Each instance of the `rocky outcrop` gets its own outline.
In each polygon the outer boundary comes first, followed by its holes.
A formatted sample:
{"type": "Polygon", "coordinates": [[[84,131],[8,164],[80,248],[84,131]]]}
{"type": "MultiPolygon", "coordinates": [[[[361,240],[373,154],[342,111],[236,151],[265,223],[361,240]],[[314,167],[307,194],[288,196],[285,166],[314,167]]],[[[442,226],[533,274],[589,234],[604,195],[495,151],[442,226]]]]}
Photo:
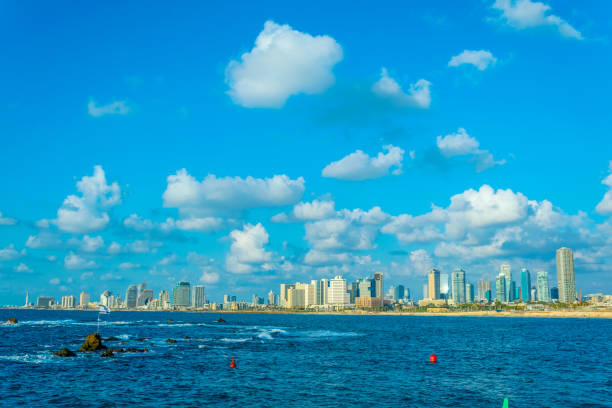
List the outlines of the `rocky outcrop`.
{"type": "Polygon", "coordinates": [[[58,351],[53,353],[54,356],[63,357],[72,357],[76,356],[76,354],[70,350],[66,348],[63,348],[58,351]]]}
{"type": "Polygon", "coordinates": [[[219,323],[226,323],[226,321],[222,318],[218,318],[216,322],[219,323]]]}
{"type": "Polygon", "coordinates": [[[79,351],[84,352],[89,352],[103,350],[107,348],[102,343],[100,335],[97,333],[92,334],[88,335],[84,343],[80,347],[79,351]]]}
{"type": "Polygon", "coordinates": [[[177,343],[177,341],[173,339],[169,339],[171,338],[167,339],[164,341],[167,343],[177,343]]]}
{"type": "Polygon", "coordinates": [[[18,320],[16,318],[12,317],[10,317],[7,321],[6,323],[9,324],[17,324],[18,322],[18,320]]]}
{"type": "Polygon", "coordinates": [[[112,349],[107,349],[99,356],[102,357],[114,357],[114,353],[112,349]]]}
{"type": "Polygon", "coordinates": [[[122,339],[112,336],[105,338],[102,340],[107,341],[119,341],[122,339]]]}
{"type": "Polygon", "coordinates": [[[132,347],[127,347],[129,348],[111,348],[107,350],[113,353],[145,353],[149,351],[147,348],[144,348],[140,349],[132,347]]]}
{"type": "Polygon", "coordinates": [[[168,322],[173,322],[173,320],[174,319],[170,318],[169,317],[168,322]]]}
{"type": "Polygon", "coordinates": [[[149,340],[146,338],[137,338],[133,339],[134,341],[143,342],[149,340]]]}

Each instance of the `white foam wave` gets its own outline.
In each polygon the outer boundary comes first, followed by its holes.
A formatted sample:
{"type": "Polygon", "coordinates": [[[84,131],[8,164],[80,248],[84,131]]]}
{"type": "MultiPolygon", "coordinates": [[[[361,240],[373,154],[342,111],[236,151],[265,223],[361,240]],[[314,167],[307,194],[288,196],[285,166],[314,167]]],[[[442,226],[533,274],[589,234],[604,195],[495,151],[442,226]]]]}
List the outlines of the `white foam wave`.
{"type": "Polygon", "coordinates": [[[0,356],[0,360],[11,361],[21,363],[39,364],[44,363],[52,362],[54,357],[51,353],[46,354],[30,354],[16,355],[0,356]]]}

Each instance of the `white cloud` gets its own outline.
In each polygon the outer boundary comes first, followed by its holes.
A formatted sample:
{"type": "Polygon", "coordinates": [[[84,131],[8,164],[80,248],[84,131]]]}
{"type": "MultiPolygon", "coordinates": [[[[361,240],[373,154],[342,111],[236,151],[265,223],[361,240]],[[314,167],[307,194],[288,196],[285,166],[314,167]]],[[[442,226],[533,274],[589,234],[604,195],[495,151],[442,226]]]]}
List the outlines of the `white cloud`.
{"type": "Polygon", "coordinates": [[[0,249],[0,260],[8,261],[16,259],[25,254],[24,249],[20,252],[18,251],[14,248],[14,244],[9,244],[8,246],[2,249],[0,249]]]}
{"type": "Polygon", "coordinates": [[[120,203],[121,199],[119,185],[115,182],[109,185],[106,180],[105,173],[101,166],[94,166],[94,173],[92,177],[84,176],[77,184],[77,188],[82,196],[69,195],[64,201],[57,213],[57,219],[53,220],[60,230],[73,233],[87,233],[104,229],[109,222],[109,218],[107,209],[120,203]]]}
{"type": "Polygon", "coordinates": [[[50,232],[42,231],[36,235],[29,236],[25,244],[28,248],[37,249],[44,249],[55,248],[60,246],[62,242],[58,236],[50,232]]]}
{"type": "Polygon", "coordinates": [[[91,237],[89,235],[85,235],[82,240],[80,248],[82,251],[92,253],[97,251],[104,247],[104,241],[101,236],[91,237]]]}
{"type": "Polygon", "coordinates": [[[157,263],[158,265],[162,265],[163,266],[168,265],[174,263],[178,260],[178,256],[176,254],[172,254],[163,258],[159,261],[157,263]]]}
{"type": "Polygon", "coordinates": [[[144,219],[137,214],[132,214],[123,220],[123,224],[126,228],[134,230],[140,232],[152,230],[154,227],[152,220],[144,219]]]}
{"type": "Polygon", "coordinates": [[[343,57],[342,47],[330,36],[314,36],[294,30],[288,25],[279,25],[271,21],[267,21],[262,32],[257,37],[254,48],[249,52],[242,54],[241,61],[231,61],[226,68],[226,82],[230,88],[228,93],[235,103],[245,107],[281,108],[290,96],[300,94],[320,94],[334,84],[335,80],[332,69],[343,57]]]}
{"type": "Polygon", "coordinates": [[[71,252],[65,256],[64,261],[64,265],[66,269],[89,269],[96,268],[97,264],[93,260],[89,260],[74,253],[75,252],[71,252]]]}
{"type": "Polygon", "coordinates": [[[346,253],[335,253],[311,249],[306,254],[304,258],[304,264],[314,266],[333,265],[337,265],[349,262],[351,257],[346,253]]]}
{"type": "Polygon", "coordinates": [[[220,276],[218,272],[213,269],[209,266],[206,266],[202,268],[202,274],[200,278],[200,282],[208,284],[213,284],[219,282],[220,276]]]}
{"type": "Polygon", "coordinates": [[[496,0],[491,7],[501,12],[501,20],[506,24],[517,29],[522,29],[541,26],[555,26],[562,36],[581,40],[583,38],[582,34],[559,16],[549,13],[551,8],[550,6],[541,2],[534,2],[530,0],[496,0]]]}
{"type": "Polygon", "coordinates": [[[287,214],[283,213],[277,214],[271,218],[272,221],[281,223],[286,222],[313,221],[328,218],[335,215],[334,202],[330,200],[318,200],[316,199],[311,202],[301,202],[295,205],[291,213],[287,214]]]}
{"type": "Polygon", "coordinates": [[[24,263],[22,262],[23,263],[19,263],[19,265],[15,266],[14,269],[16,272],[25,273],[33,273],[33,270],[24,263]]]}
{"type": "Polygon", "coordinates": [[[272,260],[272,253],[265,250],[265,246],[269,241],[269,235],[261,223],[255,225],[247,224],[240,230],[234,230],[229,234],[232,242],[229,252],[226,257],[226,267],[228,271],[235,273],[249,273],[261,268],[267,263],[272,260]]]}
{"type": "Polygon", "coordinates": [[[446,157],[465,156],[469,156],[471,161],[475,162],[477,172],[481,172],[497,165],[502,165],[506,163],[505,159],[496,161],[491,153],[487,150],[483,150],[479,149],[479,142],[468,134],[464,128],[459,128],[457,133],[451,134],[444,136],[437,136],[436,140],[437,146],[441,154],[446,157]]]}
{"type": "Polygon", "coordinates": [[[430,107],[431,99],[429,87],[431,83],[424,79],[420,79],[415,83],[410,85],[408,92],[405,92],[397,82],[396,80],[389,76],[386,68],[382,68],[381,73],[381,78],[373,85],[372,90],[377,96],[388,99],[399,106],[406,106],[426,109],[430,107]]]}
{"type": "Polygon", "coordinates": [[[122,277],[119,275],[114,274],[110,272],[109,272],[100,276],[100,279],[104,281],[109,280],[122,280],[122,277]]]}
{"type": "MultiPolygon", "coordinates": [[[[303,177],[293,180],[285,175],[276,175],[270,178],[263,179],[250,177],[245,178],[235,177],[224,177],[218,178],[214,175],[208,175],[201,183],[182,169],[174,175],[168,176],[167,180],[168,184],[163,196],[164,207],[178,208],[180,213],[188,218],[196,218],[219,215],[235,214],[247,209],[259,207],[269,207],[293,204],[301,198],[305,189],[303,177]]],[[[188,221],[182,226],[191,226],[188,221]]]]}
{"type": "Polygon", "coordinates": [[[50,279],[49,283],[53,285],[57,285],[60,284],[60,279],[58,278],[54,278],[50,279]]]}
{"type": "Polygon", "coordinates": [[[88,104],[88,112],[90,116],[96,117],[100,117],[106,115],[124,115],[128,114],[131,110],[127,105],[126,101],[115,101],[109,104],[101,106],[97,106],[96,102],[92,100],[88,104]]]}
{"type": "Polygon", "coordinates": [[[0,226],[8,226],[15,225],[17,222],[17,220],[13,218],[7,217],[3,217],[2,212],[0,212],[0,226]]]}
{"type": "Polygon", "coordinates": [[[386,145],[382,147],[386,153],[381,152],[375,157],[371,157],[360,150],[354,152],[335,162],[329,164],[322,170],[322,176],[325,177],[356,181],[378,178],[388,175],[390,170],[393,169],[391,174],[398,175],[402,173],[402,163],[404,152],[401,148],[390,145],[386,145]]]}
{"type": "Polygon", "coordinates": [[[452,57],[450,61],[448,62],[448,66],[452,67],[456,67],[465,64],[470,64],[474,66],[479,70],[484,70],[490,66],[495,65],[497,58],[495,58],[491,52],[483,50],[464,50],[463,52],[457,55],[452,57]]]}
{"type": "Polygon", "coordinates": [[[596,207],[596,211],[601,214],[608,215],[612,214],[612,161],[610,161],[610,174],[602,182],[602,184],[606,185],[609,189],[604,195],[603,199],[598,203],[596,207]]]}
{"type": "Polygon", "coordinates": [[[134,263],[130,262],[124,262],[120,264],[119,264],[118,268],[122,270],[136,269],[141,267],[141,265],[139,264],[134,263]]]}
{"type": "Polygon", "coordinates": [[[418,276],[424,276],[426,272],[433,267],[433,262],[430,255],[426,250],[422,249],[418,249],[411,252],[409,256],[410,270],[411,274],[418,276]]]}
{"type": "Polygon", "coordinates": [[[108,246],[107,251],[108,253],[113,255],[121,252],[122,248],[120,244],[116,242],[113,242],[108,246]]]}

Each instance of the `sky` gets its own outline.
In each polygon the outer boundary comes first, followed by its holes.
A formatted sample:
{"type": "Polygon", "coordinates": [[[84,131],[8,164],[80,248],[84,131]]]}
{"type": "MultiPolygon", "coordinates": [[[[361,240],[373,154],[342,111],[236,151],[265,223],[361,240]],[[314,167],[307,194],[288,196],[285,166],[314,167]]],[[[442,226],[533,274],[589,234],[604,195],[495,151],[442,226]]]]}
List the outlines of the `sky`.
{"type": "Polygon", "coordinates": [[[208,299],[219,302],[225,292],[245,300],[279,290],[279,284],[342,276],[351,281],[382,271],[386,286],[403,284],[420,298],[427,270],[433,266],[445,273],[463,267],[468,282],[494,278],[503,262],[510,264],[517,282],[521,268],[549,273],[551,287],[556,285],[555,250],[566,245],[574,250],[577,291],[587,293],[612,292],[612,127],[610,120],[612,3],[605,1],[474,0],[462,2],[430,1],[330,2],[155,2],[54,2],[6,1],[1,3],[0,124],[0,304],[24,304],[25,297],[77,295],[85,289],[95,300],[105,289],[123,297],[129,284],[144,282],[157,293],[183,280],[205,286],[208,299]]]}

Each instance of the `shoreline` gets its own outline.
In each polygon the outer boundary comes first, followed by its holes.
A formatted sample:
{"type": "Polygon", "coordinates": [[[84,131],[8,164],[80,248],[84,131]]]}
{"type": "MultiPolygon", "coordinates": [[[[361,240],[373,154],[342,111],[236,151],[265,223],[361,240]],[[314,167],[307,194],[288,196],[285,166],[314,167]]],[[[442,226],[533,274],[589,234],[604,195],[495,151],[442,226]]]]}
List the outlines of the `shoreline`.
{"type": "MultiPolygon", "coordinates": [[[[520,317],[549,318],[587,318],[612,319],[612,310],[587,310],[565,311],[504,311],[500,312],[487,310],[477,311],[422,312],[400,311],[402,312],[385,311],[381,312],[373,311],[349,311],[345,312],[333,311],[326,311],[316,312],[312,311],[270,310],[182,310],[142,310],[132,309],[128,310],[118,309],[111,312],[133,312],[176,313],[234,314],[264,314],[297,315],[362,316],[430,316],[471,317],[520,317]]],[[[49,309],[2,307],[0,310],[16,310],[57,311],[88,312],[97,312],[97,309],[49,309]]]]}

